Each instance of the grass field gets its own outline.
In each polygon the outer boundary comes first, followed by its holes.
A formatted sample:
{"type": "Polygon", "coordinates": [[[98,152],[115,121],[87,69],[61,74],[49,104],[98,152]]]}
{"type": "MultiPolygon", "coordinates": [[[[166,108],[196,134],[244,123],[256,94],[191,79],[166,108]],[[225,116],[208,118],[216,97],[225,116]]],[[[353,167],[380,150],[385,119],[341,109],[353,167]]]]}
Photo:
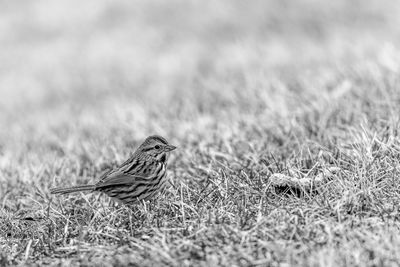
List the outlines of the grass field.
{"type": "Polygon", "coordinates": [[[0,265],[133,266],[400,266],[400,49],[400,5],[393,1],[321,1],[311,0],[289,1],[129,1],[3,1],[0,6],[0,265]],[[170,158],[169,175],[172,185],[167,193],[152,202],[128,208],[114,205],[106,196],[95,194],[49,195],[49,187],[94,183],[102,172],[124,161],[142,140],[150,134],[162,135],[179,148],[170,158]],[[301,178],[315,175],[328,167],[337,167],[341,170],[316,191],[299,194],[273,188],[269,179],[274,172],[301,178]]]}

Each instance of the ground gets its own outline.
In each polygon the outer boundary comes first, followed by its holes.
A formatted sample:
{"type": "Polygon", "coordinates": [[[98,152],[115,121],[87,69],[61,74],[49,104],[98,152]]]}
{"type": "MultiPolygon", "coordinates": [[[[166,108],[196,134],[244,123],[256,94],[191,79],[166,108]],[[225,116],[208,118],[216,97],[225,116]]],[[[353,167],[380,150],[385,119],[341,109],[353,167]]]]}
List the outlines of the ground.
{"type": "Polygon", "coordinates": [[[398,266],[400,262],[400,133],[400,56],[399,5],[394,1],[253,1],[249,2],[235,1],[76,1],[4,1],[0,6],[0,265],[207,266],[398,266]],[[64,196],[51,196],[48,190],[53,187],[92,183],[106,170],[125,160],[145,137],[152,134],[162,135],[179,148],[171,155],[168,176],[171,182],[169,190],[154,201],[130,207],[118,206],[103,195],[81,193],[64,196]],[[297,193],[272,187],[270,177],[275,173],[302,177],[315,175],[330,166],[341,169],[318,190],[297,193]]]}

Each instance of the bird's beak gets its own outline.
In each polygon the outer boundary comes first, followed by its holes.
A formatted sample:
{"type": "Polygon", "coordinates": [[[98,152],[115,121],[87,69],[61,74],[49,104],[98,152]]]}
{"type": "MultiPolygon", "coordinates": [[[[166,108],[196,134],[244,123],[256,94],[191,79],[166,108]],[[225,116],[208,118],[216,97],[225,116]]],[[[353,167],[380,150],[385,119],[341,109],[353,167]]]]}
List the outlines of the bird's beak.
{"type": "Polygon", "coordinates": [[[171,145],[167,145],[165,148],[166,151],[168,152],[176,149],[178,147],[171,145]]]}

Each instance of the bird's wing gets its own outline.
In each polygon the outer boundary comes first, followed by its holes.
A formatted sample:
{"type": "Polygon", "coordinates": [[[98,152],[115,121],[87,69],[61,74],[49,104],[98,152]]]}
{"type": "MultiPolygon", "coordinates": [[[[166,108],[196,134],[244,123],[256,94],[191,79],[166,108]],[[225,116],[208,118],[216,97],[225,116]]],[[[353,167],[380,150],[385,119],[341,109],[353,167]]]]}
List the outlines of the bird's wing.
{"type": "Polygon", "coordinates": [[[146,177],[144,176],[130,174],[118,172],[117,172],[105,177],[101,180],[95,185],[96,189],[101,188],[113,186],[126,185],[130,185],[146,180],[146,177]]]}
{"type": "Polygon", "coordinates": [[[101,188],[109,186],[121,185],[132,184],[147,178],[143,175],[134,170],[139,167],[143,164],[143,160],[137,157],[132,156],[117,167],[113,169],[108,170],[101,175],[99,181],[96,185],[96,188],[101,188]]]}

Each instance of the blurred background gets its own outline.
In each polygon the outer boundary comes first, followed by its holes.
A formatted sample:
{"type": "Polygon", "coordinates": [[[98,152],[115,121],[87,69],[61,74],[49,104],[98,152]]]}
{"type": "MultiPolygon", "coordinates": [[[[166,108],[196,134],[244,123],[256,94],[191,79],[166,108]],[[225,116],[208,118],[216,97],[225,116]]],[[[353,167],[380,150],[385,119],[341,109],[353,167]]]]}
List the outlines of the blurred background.
{"type": "Polygon", "coordinates": [[[21,144],[34,147],[35,143],[51,140],[66,147],[76,145],[87,136],[101,140],[119,137],[118,131],[135,140],[153,132],[178,138],[206,129],[217,118],[224,119],[219,123],[228,127],[239,119],[267,123],[290,116],[321,97],[333,97],[355,86],[354,79],[350,81],[345,77],[355,72],[359,76],[381,68],[392,73],[399,72],[400,6],[397,1],[348,0],[332,1],[303,0],[297,1],[188,1],[178,0],[166,1],[156,0],[144,1],[67,0],[63,1],[2,1],[0,11],[0,147],[14,149],[21,144]]]}

